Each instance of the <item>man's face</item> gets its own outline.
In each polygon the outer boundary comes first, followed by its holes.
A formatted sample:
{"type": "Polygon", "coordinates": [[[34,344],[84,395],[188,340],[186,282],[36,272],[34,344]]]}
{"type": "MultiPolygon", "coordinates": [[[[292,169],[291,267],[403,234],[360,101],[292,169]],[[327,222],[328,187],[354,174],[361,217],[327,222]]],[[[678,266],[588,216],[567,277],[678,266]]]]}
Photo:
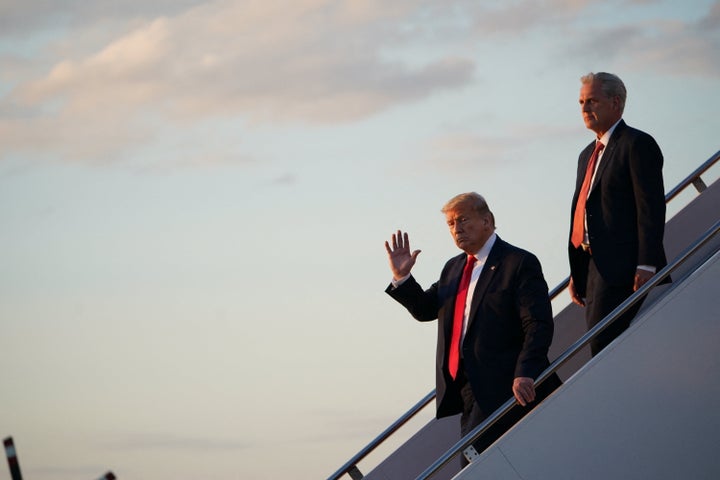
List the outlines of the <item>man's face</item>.
{"type": "Polygon", "coordinates": [[[620,106],[620,101],[619,97],[607,97],[602,91],[599,82],[584,83],[580,90],[579,101],[584,122],[587,128],[595,132],[599,138],[615,123],[620,119],[622,114],[620,106]]]}
{"type": "Polygon", "coordinates": [[[473,209],[461,206],[446,213],[446,221],[455,242],[459,248],[469,254],[474,254],[479,251],[491,235],[493,231],[492,223],[490,219],[490,213],[482,214],[482,215],[473,209]]]}

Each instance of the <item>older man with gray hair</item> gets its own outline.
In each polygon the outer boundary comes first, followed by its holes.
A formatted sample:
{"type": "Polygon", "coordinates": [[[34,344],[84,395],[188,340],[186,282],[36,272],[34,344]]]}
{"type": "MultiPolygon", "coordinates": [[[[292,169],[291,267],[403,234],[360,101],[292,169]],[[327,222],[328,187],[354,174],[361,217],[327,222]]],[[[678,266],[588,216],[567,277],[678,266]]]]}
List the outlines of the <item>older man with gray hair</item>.
{"type": "MultiPolygon", "coordinates": [[[[569,289],[572,300],[585,308],[587,328],[591,329],[667,264],[663,246],[665,215],[664,187],[662,174],[663,156],[655,140],[648,134],[628,126],[622,118],[627,96],[625,85],[620,78],[613,74],[602,72],[582,76],[579,102],[585,126],[594,132],[596,139],[581,152],[578,162],[576,186],[572,202],[570,236],[568,246],[571,277],[569,289]]],[[[639,302],[591,342],[592,355],[596,354],[627,328],[640,306],[639,302]]]]}

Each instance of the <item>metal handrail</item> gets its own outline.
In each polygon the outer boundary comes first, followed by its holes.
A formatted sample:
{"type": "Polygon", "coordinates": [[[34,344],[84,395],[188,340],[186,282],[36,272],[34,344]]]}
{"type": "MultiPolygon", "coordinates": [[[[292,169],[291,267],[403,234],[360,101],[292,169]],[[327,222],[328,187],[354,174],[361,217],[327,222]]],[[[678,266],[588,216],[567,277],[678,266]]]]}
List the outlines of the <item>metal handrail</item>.
{"type": "Polygon", "coordinates": [[[666,203],[674,198],[683,190],[691,184],[693,184],[697,187],[696,181],[700,180],[701,175],[714,165],[720,158],[720,150],[719,150],[705,162],[689,175],[673,189],[666,194],[666,203]]]}
{"type": "MultiPolygon", "coordinates": [[[[390,435],[396,431],[416,415],[436,397],[436,389],[434,389],[421,400],[412,407],[400,417],[391,425],[363,448],[326,480],[337,480],[347,473],[351,475],[354,480],[363,478],[362,474],[354,473],[357,472],[357,464],[361,461],[387,439],[390,435]]],[[[556,297],[566,288],[569,281],[569,276],[549,293],[550,301],[556,297]]]]}
{"type": "Polygon", "coordinates": [[[423,408],[434,399],[436,395],[436,391],[434,390],[429,393],[413,407],[400,417],[391,425],[371,442],[354,456],[332,475],[327,480],[333,480],[338,479],[346,473],[350,473],[351,477],[360,479],[363,476],[356,473],[353,476],[353,471],[358,472],[356,465],[383,442],[393,433],[400,428],[419,412],[423,408]]]}
{"type": "MultiPolygon", "coordinates": [[[[639,289],[590,330],[574,343],[562,354],[536,379],[535,386],[539,385],[546,380],[587,344],[648,293],[653,288],[663,281],[673,271],[701,248],[720,231],[720,219],[698,240],[688,247],[669,264],[661,270],[639,289]]],[[[472,445],[476,440],[517,404],[516,398],[512,397],[490,416],[454,445],[434,463],[418,476],[415,480],[426,480],[447,464],[460,452],[472,445]]],[[[718,251],[720,247],[718,247],[713,254],[718,251]]]]}
{"type": "MultiPolygon", "coordinates": [[[[416,415],[435,398],[437,390],[433,390],[401,416],[390,426],[369,443],[326,480],[337,480],[348,472],[353,479],[361,479],[362,475],[357,468],[357,464],[373,451],[396,431],[416,415]]],[[[692,183],[701,194],[702,190],[696,185],[703,180],[699,177],[720,160],[720,149],[684,179],[665,195],[665,200],[667,204],[692,183]]],[[[548,293],[551,301],[566,289],[570,280],[569,275],[548,293]]]]}
{"type": "MultiPolygon", "coordinates": [[[[698,183],[704,184],[702,182],[701,175],[711,168],[716,163],[720,160],[720,150],[719,150],[695,170],[679,183],[669,192],[665,196],[665,200],[666,204],[672,200],[688,186],[693,185],[701,194],[704,189],[698,188],[698,183]]],[[[555,287],[550,293],[551,300],[561,293],[568,285],[570,280],[570,276],[568,276],[555,287]]]]}

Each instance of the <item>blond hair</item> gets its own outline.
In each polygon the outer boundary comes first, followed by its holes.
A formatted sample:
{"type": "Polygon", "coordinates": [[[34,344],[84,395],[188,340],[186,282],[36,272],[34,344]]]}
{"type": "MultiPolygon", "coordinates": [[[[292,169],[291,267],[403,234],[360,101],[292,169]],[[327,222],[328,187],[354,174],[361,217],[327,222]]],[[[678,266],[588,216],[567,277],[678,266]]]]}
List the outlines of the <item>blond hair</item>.
{"type": "Polygon", "coordinates": [[[468,207],[475,211],[481,215],[489,214],[493,227],[495,226],[495,218],[483,196],[475,192],[468,192],[457,195],[451,199],[442,207],[441,212],[444,214],[462,207],[468,207]]]}

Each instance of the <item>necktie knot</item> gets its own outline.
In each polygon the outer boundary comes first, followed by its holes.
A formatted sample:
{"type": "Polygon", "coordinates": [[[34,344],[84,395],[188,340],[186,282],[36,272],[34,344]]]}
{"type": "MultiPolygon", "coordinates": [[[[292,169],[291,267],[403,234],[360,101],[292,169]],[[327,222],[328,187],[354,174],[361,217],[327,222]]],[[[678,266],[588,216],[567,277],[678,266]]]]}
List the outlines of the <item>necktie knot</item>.
{"type": "Polygon", "coordinates": [[[466,262],[466,268],[474,266],[475,262],[476,264],[477,258],[473,255],[468,255],[466,262]]]}

